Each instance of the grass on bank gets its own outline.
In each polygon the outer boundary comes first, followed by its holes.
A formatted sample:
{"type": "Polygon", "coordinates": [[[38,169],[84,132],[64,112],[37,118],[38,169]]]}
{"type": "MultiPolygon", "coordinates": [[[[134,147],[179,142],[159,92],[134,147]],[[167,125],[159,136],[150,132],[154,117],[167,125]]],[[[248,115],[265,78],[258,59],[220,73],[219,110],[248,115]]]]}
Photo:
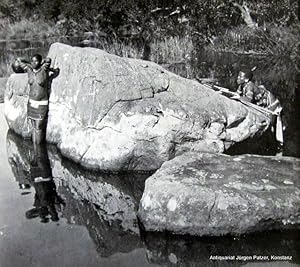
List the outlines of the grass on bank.
{"type": "Polygon", "coordinates": [[[169,37],[159,40],[153,40],[148,44],[137,44],[133,42],[128,42],[116,39],[111,42],[103,41],[99,41],[99,47],[110,53],[125,57],[136,58],[145,58],[145,49],[148,49],[149,57],[147,59],[160,64],[185,62],[189,60],[194,49],[193,43],[191,38],[188,36],[183,38],[175,37],[169,37]]]}
{"type": "MultiPolygon", "coordinates": [[[[272,24],[268,24],[254,30],[244,25],[228,29],[214,38],[212,42],[205,48],[217,51],[235,52],[239,52],[280,55],[292,50],[293,46],[300,41],[300,27],[298,24],[288,27],[278,27],[272,24]]],[[[55,42],[55,37],[59,38],[66,35],[66,23],[51,23],[40,19],[38,21],[27,19],[12,23],[7,20],[2,18],[0,21],[0,40],[11,40],[24,39],[40,41],[50,39],[55,42]]],[[[150,39],[150,59],[158,63],[163,62],[182,61],[190,56],[192,50],[195,48],[192,39],[188,34],[183,37],[173,36],[158,36],[154,39],[150,39]]],[[[96,47],[101,48],[111,53],[117,54],[126,57],[140,58],[143,57],[143,45],[139,44],[131,38],[127,39],[107,36],[107,38],[99,37],[95,31],[95,39],[96,47]]],[[[77,22],[71,21],[73,31],[69,37],[71,38],[80,37],[84,38],[85,31],[77,22]]]]}
{"type": "Polygon", "coordinates": [[[170,37],[160,40],[154,40],[151,44],[151,60],[160,64],[167,63],[175,63],[184,62],[191,59],[192,54],[194,50],[194,45],[191,37],[187,35],[187,36],[181,38],[177,37],[170,37]]]}
{"type": "Polygon", "coordinates": [[[0,24],[0,39],[10,41],[8,40],[22,39],[35,40],[33,39],[42,40],[52,37],[59,36],[60,32],[58,28],[51,24],[42,20],[36,21],[28,19],[23,19],[14,23],[12,23],[5,19],[1,19],[0,24]]]}
{"type": "MultiPolygon", "coordinates": [[[[125,57],[136,58],[145,58],[159,64],[181,63],[188,62],[197,49],[197,42],[193,41],[191,35],[187,34],[182,37],[174,36],[158,36],[154,39],[149,38],[148,43],[144,43],[140,40],[135,40],[132,38],[121,38],[108,36],[104,37],[96,32],[92,34],[92,40],[86,40],[87,35],[80,26],[73,21],[72,27],[73,33],[62,41],[72,45],[89,46],[93,46],[102,49],[110,53],[125,57]]],[[[293,52],[295,46],[300,40],[300,26],[296,25],[289,27],[277,27],[274,25],[269,25],[253,30],[244,25],[229,29],[215,38],[212,43],[206,46],[206,49],[211,51],[273,55],[285,55],[293,52]]],[[[65,36],[66,32],[62,23],[52,24],[42,20],[37,21],[26,19],[13,23],[4,19],[0,19],[0,39],[4,40],[9,43],[10,41],[23,40],[37,41],[44,46],[39,49],[47,52],[51,43],[61,40],[65,36]]],[[[0,76],[6,76],[12,72],[8,69],[12,59],[16,56],[30,57],[31,53],[36,53],[39,47],[34,47],[30,46],[17,52],[11,48],[6,55],[2,55],[0,67],[0,76]]]]}
{"type": "MultiPolygon", "coordinates": [[[[144,58],[160,64],[180,62],[185,62],[189,60],[194,49],[193,43],[190,36],[186,36],[182,38],[176,36],[172,37],[173,36],[157,39],[152,39],[146,44],[139,40],[134,40],[129,38],[125,39],[114,37],[107,38],[99,37],[97,33],[92,33],[92,37],[89,41],[85,32],[80,32],[75,36],[68,36],[66,43],[82,46],[93,46],[104,50],[110,53],[124,57],[135,58],[144,58]],[[72,41],[72,39],[77,41],[72,41]]],[[[40,49],[47,50],[53,42],[59,41],[65,32],[61,29],[59,24],[51,25],[44,21],[35,21],[25,19],[13,24],[2,19],[0,25],[0,39],[9,43],[11,41],[15,42],[24,40],[28,40],[31,42],[38,41],[44,46],[40,49]]],[[[1,59],[0,70],[0,76],[6,76],[10,74],[12,70],[8,70],[14,57],[30,57],[32,53],[37,53],[37,49],[35,49],[31,46],[18,51],[10,48],[6,50],[7,54],[1,59]]]]}

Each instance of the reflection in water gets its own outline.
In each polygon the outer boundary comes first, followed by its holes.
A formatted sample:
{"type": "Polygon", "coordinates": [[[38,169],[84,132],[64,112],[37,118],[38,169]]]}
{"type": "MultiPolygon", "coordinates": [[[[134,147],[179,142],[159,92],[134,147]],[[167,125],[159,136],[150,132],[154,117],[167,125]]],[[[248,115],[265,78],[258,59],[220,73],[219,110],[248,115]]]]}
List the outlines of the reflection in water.
{"type": "MultiPolygon", "coordinates": [[[[42,223],[48,223],[50,218],[54,222],[60,220],[56,209],[61,210],[60,206],[64,203],[57,193],[56,188],[51,171],[47,148],[45,144],[40,144],[34,150],[31,142],[11,142],[10,139],[14,141],[14,135],[10,133],[8,135],[8,152],[10,153],[9,162],[12,168],[12,170],[21,190],[25,190],[33,187],[35,191],[33,207],[25,213],[26,219],[40,218],[42,223]]],[[[25,191],[22,195],[31,193],[26,191],[25,191]]]]}
{"type": "Polygon", "coordinates": [[[46,212],[52,220],[57,218],[55,211],[61,204],[60,198],[64,200],[65,204],[60,214],[70,224],[82,225],[86,227],[93,241],[98,252],[102,256],[107,257],[119,252],[128,253],[142,246],[139,234],[139,229],[136,214],[139,202],[144,189],[144,181],[150,174],[106,174],[88,171],[81,168],[72,162],[62,159],[56,148],[52,146],[40,147],[37,158],[33,160],[33,153],[32,142],[24,140],[10,131],[7,136],[7,153],[9,157],[9,161],[16,179],[19,180],[18,174],[21,173],[23,177],[30,174],[32,182],[36,179],[37,183],[30,183],[36,188],[35,204],[37,208],[42,201],[43,209],[35,208],[27,212],[29,217],[38,217],[42,212],[42,221],[46,212]],[[44,207],[47,206],[47,211],[44,207]]]}
{"type": "Polygon", "coordinates": [[[290,231],[283,232],[277,231],[272,232],[259,233],[246,236],[236,237],[227,237],[203,238],[187,236],[180,237],[167,234],[153,234],[145,233],[144,239],[147,250],[147,257],[150,262],[164,266],[171,263],[180,266],[229,266],[239,266],[251,262],[259,262],[252,256],[256,255],[261,256],[269,256],[271,262],[271,255],[280,256],[278,255],[292,256],[291,262],[300,263],[300,257],[298,252],[300,248],[300,232],[290,231]],[[231,256],[251,256],[254,258],[247,261],[211,261],[210,256],[231,256]]]}
{"type": "MultiPolygon", "coordinates": [[[[86,227],[98,253],[103,257],[109,257],[117,253],[130,253],[139,248],[143,248],[149,263],[161,265],[194,266],[218,266],[218,262],[209,260],[211,255],[285,255],[292,256],[292,262],[299,263],[300,237],[299,231],[279,231],[259,233],[254,235],[237,237],[201,238],[186,236],[174,236],[162,233],[146,233],[139,230],[136,213],[144,187],[144,182],[148,175],[126,174],[120,175],[108,174],[86,171],[70,161],[61,158],[55,147],[49,146],[40,149],[38,160],[34,161],[31,147],[32,143],[25,141],[9,131],[7,138],[7,151],[12,169],[17,181],[27,182],[34,185],[31,181],[38,177],[49,178],[52,173],[52,180],[37,183],[40,188],[35,187],[37,200],[44,199],[47,212],[31,209],[31,217],[40,217],[47,213],[46,218],[56,218],[56,213],[48,207],[54,205],[59,215],[69,224],[81,225],[86,227]],[[61,202],[57,199],[59,194],[65,203],[60,213],[58,207],[61,202]],[[29,173],[33,173],[31,178],[24,179],[25,175],[30,177],[29,173]]],[[[239,266],[248,262],[230,262],[226,265],[239,266]]]]}
{"type": "Polygon", "coordinates": [[[59,196],[56,191],[56,187],[52,176],[50,164],[48,156],[47,148],[45,144],[40,144],[35,147],[34,151],[33,158],[30,163],[30,183],[34,186],[35,192],[33,208],[29,210],[25,213],[27,219],[39,217],[41,218],[41,222],[45,223],[49,222],[49,216],[52,221],[58,221],[59,219],[58,214],[56,208],[60,209],[60,205],[64,204],[63,200],[59,196]]]}
{"type": "Polygon", "coordinates": [[[122,229],[119,220],[111,221],[107,221],[104,215],[104,211],[100,209],[97,205],[86,200],[79,200],[73,195],[71,189],[65,186],[59,188],[59,192],[66,198],[66,206],[63,211],[63,216],[69,224],[73,224],[85,226],[89,233],[90,238],[94,241],[95,248],[101,257],[108,257],[116,253],[128,253],[138,248],[142,247],[142,243],[138,234],[122,229]]]}

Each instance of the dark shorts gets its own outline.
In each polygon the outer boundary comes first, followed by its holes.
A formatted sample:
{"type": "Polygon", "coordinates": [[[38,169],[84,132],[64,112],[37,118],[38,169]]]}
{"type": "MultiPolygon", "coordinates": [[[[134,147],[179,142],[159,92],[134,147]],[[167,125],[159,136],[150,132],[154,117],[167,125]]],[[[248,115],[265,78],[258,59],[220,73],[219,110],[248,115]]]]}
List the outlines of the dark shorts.
{"type": "Polygon", "coordinates": [[[35,101],[29,100],[27,108],[27,115],[29,119],[42,121],[45,120],[46,120],[48,112],[48,103],[46,104],[44,104],[48,101],[35,101]]]}

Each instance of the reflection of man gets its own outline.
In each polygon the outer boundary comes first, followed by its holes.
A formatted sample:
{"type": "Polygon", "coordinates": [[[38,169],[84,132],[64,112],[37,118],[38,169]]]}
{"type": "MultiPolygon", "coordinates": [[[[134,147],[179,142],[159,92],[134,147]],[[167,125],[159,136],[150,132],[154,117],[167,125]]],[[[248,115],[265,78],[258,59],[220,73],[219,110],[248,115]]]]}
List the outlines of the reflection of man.
{"type": "Polygon", "coordinates": [[[28,73],[28,81],[30,86],[28,106],[27,114],[30,121],[33,127],[32,137],[34,145],[42,143],[45,139],[49,97],[49,91],[50,87],[49,84],[53,78],[55,78],[58,74],[59,70],[57,69],[50,68],[51,60],[50,58],[46,58],[43,62],[41,55],[37,54],[32,57],[31,64],[30,64],[25,61],[18,58],[12,66],[14,71],[18,73],[19,72],[23,71],[28,73]]]}
{"type": "Polygon", "coordinates": [[[56,212],[56,206],[60,207],[60,204],[64,204],[62,200],[58,195],[56,191],[56,187],[52,177],[51,169],[46,147],[45,145],[39,145],[37,147],[35,155],[30,167],[30,179],[32,183],[36,193],[35,194],[33,208],[26,212],[26,218],[31,219],[39,216],[41,218],[41,222],[45,223],[49,221],[49,216],[52,221],[59,221],[57,210],[56,212]]]}

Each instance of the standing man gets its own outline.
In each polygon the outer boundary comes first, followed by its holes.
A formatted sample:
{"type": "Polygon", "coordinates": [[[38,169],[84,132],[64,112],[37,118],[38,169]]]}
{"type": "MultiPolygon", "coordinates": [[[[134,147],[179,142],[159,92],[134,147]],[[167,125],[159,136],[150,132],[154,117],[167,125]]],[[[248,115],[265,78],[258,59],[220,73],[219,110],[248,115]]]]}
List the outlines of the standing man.
{"type": "Polygon", "coordinates": [[[14,64],[12,69],[22,69],[23,71],[28,73],[28,82],[30,87],[28,104],[27,107],[27,115],[33,129],[32,135],[32,139],[34,146],[44,142],[46,134],[47,119],[50,89],[50,84],[51,80],[57,76],[59,71],[58,69],[50,69],[51,62],[51,58],[46,58],[43,62],[41,54],[37,54],[31,57],[31,64],[27,63],[22,60],[18,58],[14,64]],[[50,76],[49,74],[51,70],[52,74],[50,76]]]}

